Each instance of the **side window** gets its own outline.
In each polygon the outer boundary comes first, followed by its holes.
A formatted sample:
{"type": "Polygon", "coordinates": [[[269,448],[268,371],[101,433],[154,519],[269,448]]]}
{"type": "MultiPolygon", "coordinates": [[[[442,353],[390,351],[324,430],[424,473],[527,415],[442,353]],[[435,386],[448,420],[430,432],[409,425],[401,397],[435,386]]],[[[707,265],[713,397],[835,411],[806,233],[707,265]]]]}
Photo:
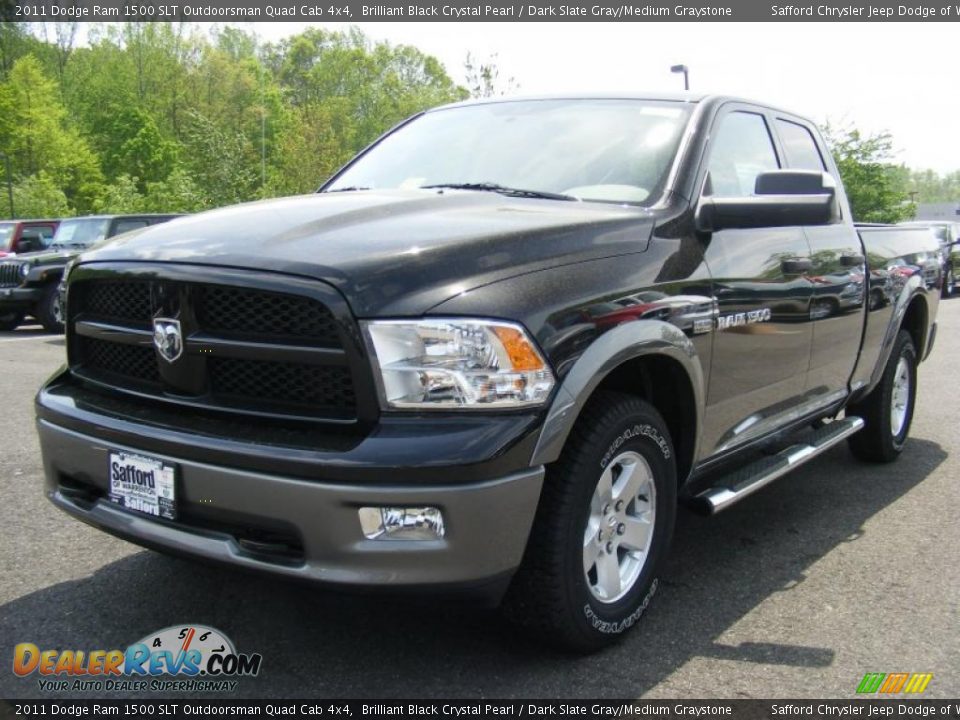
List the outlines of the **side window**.
{"type": "Polygon", "coordinates": [[[790,121],[778,119],[776,124],[788,165],[794,169],[821,171],[827,170],[812,134],[806,127],[790,121]]]}
{"type": "Polygon", "coordinates": [[[144,220],[118,220],[115,227],[114,234],[117,235],[137,229],[145,227],[149,224],[144,220]]]}
{"type": "Polygon", "coordinates": [[[762,115],[746,112],[733,112],[723,118],[712,142],[709,166],[709,191],[713,196],[726,197],[750,196],[754,194],[756,177],[761,173],[779,168],[779,164],[766,122],[762,115]]]}
{"type": "Polygon", "coordinates": [[[53,226],[38,226],[37,229],[40,235],[41,241],[44,247],[49,247],[52,241],[55,231],[53,226]]]}

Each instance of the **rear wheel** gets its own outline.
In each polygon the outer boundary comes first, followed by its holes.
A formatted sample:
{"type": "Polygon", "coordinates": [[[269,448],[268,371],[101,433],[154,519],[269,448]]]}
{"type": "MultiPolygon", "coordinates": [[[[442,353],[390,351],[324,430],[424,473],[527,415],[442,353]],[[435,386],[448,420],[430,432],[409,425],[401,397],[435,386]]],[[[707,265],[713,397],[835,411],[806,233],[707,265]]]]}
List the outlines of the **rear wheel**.
{"type": "Polygon", "coordinates": [[[636,397],[603,391],[592,398],[567,441],[561,458],[548,469],[541,500],[523,563],[508,593],[505,608],[510,616],[551,643],[580,652],[598,649],[616,640],[639,620],[657,589],[657,573],[670,543],[676,509],[676,471],[672,442],[662,419],[652,406],[636,397]]]}
{"type": "Polygon", "coordinates": [[[61,297],[57,283],[52,283],[45,288],[43,297],[38,304],[36,314],[37,318],[46,331],[52,333],[62,333],[64,329],[62,306],[61,297]]]}
{"type": "Polygon", "coordinates": [[[865,422],[865,427],[849,438],[848,443],[853,453],[860,459],[876,462],[891,462],[900,455],[907,439],[912,421],[916,396],[917,358],[912,338],[907,331],[901,330],[897,337],[891,354],[879,383],[864,400],[847,408],[847,415],[861,416],[865,422]]]}
{"type": "Polygon", "coordinates": [[[16,311],[10,311],[0,314],[0,331],[14,331],[23,321],[24,317],[24,313],[16,311]]]}

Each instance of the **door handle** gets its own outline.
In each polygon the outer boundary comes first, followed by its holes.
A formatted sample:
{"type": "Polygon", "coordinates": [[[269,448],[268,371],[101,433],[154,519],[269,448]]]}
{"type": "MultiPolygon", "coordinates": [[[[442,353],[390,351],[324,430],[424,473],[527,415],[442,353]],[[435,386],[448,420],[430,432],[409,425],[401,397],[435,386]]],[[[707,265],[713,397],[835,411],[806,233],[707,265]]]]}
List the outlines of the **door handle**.
{"type": "Polygon", "coordinates": [[[847,267],[855,267],[860,266],[864,263],[865,257],[861,254],[845,254],[840,257],[840,265],[847,267]]]}
{"type": "Polygon", "coordinates": [[[813,262],[808,259],[802,259],[794,258],[792,259],[786,259],[781,262],[781,267],[784,274],[799,274],[811,270],[813,267],[813,262]]]}

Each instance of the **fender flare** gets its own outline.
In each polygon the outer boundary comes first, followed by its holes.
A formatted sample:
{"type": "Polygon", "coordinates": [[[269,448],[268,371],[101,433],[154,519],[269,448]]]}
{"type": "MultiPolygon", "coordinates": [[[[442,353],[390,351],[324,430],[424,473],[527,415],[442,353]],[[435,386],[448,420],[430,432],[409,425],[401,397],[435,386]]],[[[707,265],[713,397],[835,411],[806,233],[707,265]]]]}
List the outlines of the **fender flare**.
{"type": "MultiPolygon", "coordinates": [[[[892,314],[881,343],[881,350],[866,387],[862,389],[861,397],[870,393],[879,383],[893,348],[897,336],[902,328],[907,310],[917,297],[921,297],[927,316],[928,323],[922,328],[924,345],[926,345],[929,333],[929,304],[926,296],[928,291],[918,277],[912,277],[897,299],[892,314]]],[[[925,348],[919,346],[916,350],[919,363],[924,358],[925,348]]],[[[869,313],[867,320],[869,322],[869,313]]]]}
{"type": "Polygon", "coordinates": [[[569,434],[590,396],[608,374],[627,361],[646,356],[665,356],[677,361],[685,370],[693,390],[696,413],[696,436],[693,452],[694,459],[698,457],[705,399],[705,380],[699,357],[691,340],[677,326],[658,320],[641,320],[622,324],[606,332],[593,342],[576,361],[565,377],[550,406],[540,432],[531,460],[531,466],[546,464],[558,459],[569,434]]]}

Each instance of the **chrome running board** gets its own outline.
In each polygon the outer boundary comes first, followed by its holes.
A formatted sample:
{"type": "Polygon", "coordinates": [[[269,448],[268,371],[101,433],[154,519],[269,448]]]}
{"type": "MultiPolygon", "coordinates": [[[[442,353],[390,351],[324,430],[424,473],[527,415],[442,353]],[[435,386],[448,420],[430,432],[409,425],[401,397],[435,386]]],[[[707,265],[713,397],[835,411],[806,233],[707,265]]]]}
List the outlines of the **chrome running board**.
{"type": "Polygon", "coordinates": [[[822,453],[863,428],[864,422],[862,418],[854,416],[831,422],[805,438],[803,442],[791,446],[773,456],[762,459],[720,479],[717,484],[692,498],[694,508],[708,514],[714,514],[725,509],[822,453]]]}

